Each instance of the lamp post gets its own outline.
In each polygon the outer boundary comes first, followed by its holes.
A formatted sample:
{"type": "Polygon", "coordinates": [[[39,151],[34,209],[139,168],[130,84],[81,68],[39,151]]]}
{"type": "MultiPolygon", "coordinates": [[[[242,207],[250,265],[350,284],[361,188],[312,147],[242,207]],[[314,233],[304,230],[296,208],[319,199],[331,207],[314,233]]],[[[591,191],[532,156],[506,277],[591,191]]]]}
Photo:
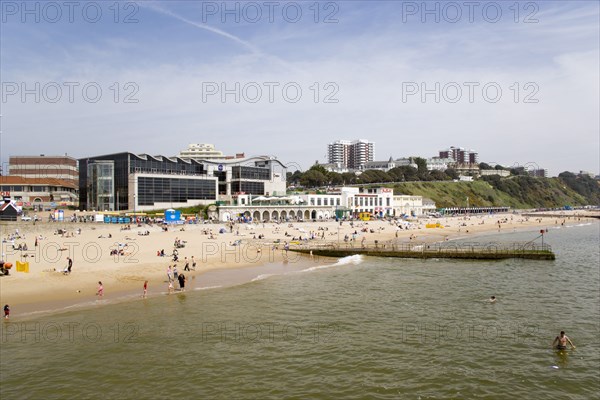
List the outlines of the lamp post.
{"type": "Polygon", "coordinates": [[[541,231],[540,229],[541,236],[542,250],[544,250],[544,235],[545,231],[542,229],[541,231]]]}

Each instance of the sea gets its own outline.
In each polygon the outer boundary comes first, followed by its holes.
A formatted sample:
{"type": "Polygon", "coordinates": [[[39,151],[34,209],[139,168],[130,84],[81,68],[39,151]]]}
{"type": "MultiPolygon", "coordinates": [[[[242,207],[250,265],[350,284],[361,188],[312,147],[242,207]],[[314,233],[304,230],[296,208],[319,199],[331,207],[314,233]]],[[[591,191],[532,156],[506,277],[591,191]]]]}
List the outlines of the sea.
{"type": "MultiPolygon", "coordinates": [[[[599,399],[600,385],[600,226],[597,222],[550,229],[543,237],[556,253],[556,261],[521,260],[479,261],[372,258],[355,255],[339,259],[301,259],[291,265],[273,265],[265,268],[245,269],[235,284],[208,284],[219,279],[200,274],[186,292],[173,294],[153,293],[149,298],[114,302],[110,301],[47,313],[19,316],[14,313],[0,325],[0,399],[250,399],[599,399]],[[577,347],[558,353],[550,345],[562,329],[577,347]]],[[[478,238],[482,241],[510,242],[536,239],[540,231],[496,233],[478,238]]]]}

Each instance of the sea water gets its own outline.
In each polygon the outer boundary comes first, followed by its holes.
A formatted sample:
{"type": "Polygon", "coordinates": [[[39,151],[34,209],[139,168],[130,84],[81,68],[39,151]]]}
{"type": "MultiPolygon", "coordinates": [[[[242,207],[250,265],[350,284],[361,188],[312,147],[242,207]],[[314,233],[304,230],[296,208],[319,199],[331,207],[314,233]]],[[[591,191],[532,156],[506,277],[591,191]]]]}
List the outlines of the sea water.
{"type": "MultiPolygon", "coordinates": [[[[131,399],[198,398],[246,399],[306,398],[321,399],[409,398],[420,399],[467,398],[553,398],[586,399],[597,398],[600,387],[600,290],[599,223],[549,229],[544,239],[558,255],[555,261],[518,260],[484,261],[390,259],[353,256],[338,260],[313,260],[281,269],[257,270],[254,277],[246,277],[245,283],[116,303],[101,303],[82,309],[19,319],[15,314],[1,325],[0,372],[0,399],[25,398],[108,398],[131,399]],[[560,353],[551,349],[551,342],[563,329],[578,348],[560,353]],[[499,299],[494,304],[487,301],[492,294],[499,299]]],[[[480,240],[516,241],[533,239],[537,232],[501,232],[480,240]]]]}

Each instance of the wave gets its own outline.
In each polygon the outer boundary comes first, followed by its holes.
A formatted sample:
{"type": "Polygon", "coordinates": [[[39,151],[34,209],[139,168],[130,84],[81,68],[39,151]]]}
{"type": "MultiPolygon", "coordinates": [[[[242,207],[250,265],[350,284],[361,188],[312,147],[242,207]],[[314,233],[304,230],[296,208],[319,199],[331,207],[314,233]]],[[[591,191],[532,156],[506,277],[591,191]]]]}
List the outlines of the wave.
{"type": "Polygon", "coordinates": [[[220,285],[215,285],[217,286],[213,286],[201,287],[195,288],[192,290],[196,291],[201,290],[206,290],[222,288],[222,286],[220,285]]]}
{"type": "Polygon", "coordinates": [[[593,224],[590,222],[588,223],[583,223],[572,225],[567,225],[566,228],[578,227],[589,226],[593,224]]]}
{"type": "Polygon", "coordinates": [[[317,270],[330,268],[339,266],[352,264],[355,265],[362,263],[363,259],[363,255],[353,255],[351,256],[347,256],[340,259],[336,262],[331,264],[321,265],[308,268],[299,272],[311,272],[317,270]]]}
{"type": "Polygon", "coordinates": [[[251,280],[251,282],[253,282],[263,280],[270,277],[276,275],[274,274],[261,274],[251,280]]]}

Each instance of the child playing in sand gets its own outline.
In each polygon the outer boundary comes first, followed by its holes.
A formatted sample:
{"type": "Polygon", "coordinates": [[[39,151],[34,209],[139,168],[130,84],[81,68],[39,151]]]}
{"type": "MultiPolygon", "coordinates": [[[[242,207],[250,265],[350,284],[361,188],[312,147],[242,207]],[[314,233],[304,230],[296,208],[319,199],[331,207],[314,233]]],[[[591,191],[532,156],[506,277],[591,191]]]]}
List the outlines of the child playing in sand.
{"type": "Polygon", "coordinates": [[[9,318],[10,310],[9,306],[10,305],[6,304],[3,309],[4,311],[4,318],[7,319],[9,318]]]}

